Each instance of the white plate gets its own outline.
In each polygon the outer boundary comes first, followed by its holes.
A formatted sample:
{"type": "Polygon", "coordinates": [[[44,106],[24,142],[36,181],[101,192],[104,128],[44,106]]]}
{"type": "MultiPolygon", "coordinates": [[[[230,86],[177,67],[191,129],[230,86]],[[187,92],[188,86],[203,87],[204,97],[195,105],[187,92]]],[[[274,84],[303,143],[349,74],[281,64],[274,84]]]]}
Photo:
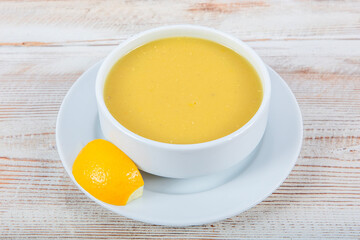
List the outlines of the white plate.
{"type": "Polygon", "coordinates": [[[97,138],[102,138],[98,120],[94,86],[97,72],[101,63],[99,62],[92,67],[79,78],[68,92],[61,106],[57,120],[56,133],[57,148],[63,165],[73,182],[90,198],[100,205],[118,214],[140,221],[153,224],[175,226],[199,225],[219,221],[244,212],[262,201],[278,188],[288,175],[292,169],[300,152],[303,134],[301,113],[295,97],[289,88],[279,75],[269,67],[269,71],[272,83],[272,94],[268,124],[266,131],[261,144],[249,165],[244,169],[235,167],[227,172],[214,176],[192,180],[178,181],[144,174],[145,187],[143,197],[132,202],[125,206],[116,206],[107,204],[94,198],[78,185],[72,174],[72,165],[79,151],[90,141],[97,138]]]}

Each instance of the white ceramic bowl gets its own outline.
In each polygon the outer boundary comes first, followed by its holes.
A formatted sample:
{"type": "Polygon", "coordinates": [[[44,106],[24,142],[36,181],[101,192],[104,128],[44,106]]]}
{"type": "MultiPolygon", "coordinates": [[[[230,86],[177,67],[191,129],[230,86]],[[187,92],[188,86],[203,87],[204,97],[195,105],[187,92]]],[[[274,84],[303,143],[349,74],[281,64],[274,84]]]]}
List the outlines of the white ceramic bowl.
{"type": "Polygon", "coordinates": [[[100,123],[105,138],[113,143],[128,155],[137,165],[141,169],[149,173],[165,177],[180,178],[187,178],[201,176],[217,172],[228,168],[242,161],[252,152],[259,143],[264,133],[267,122],[271,88],[270,79],[266,66],[257,54],[243,42],[229,35],[213,29],[205,27],[190,25],[175,25],[161,27],[149,30],[136,35],[122,43],[108,55],[102,64],[97,76],[96,83],[96,94],[100,123]],[[256,70],[261,80],[263,88],[263,99],[259,109],[250,121],[238,130],[224,137],[208,142],[193,144],[171,144],[159,142],[145,138],[134,133],[122,126],[111,114],[108,110],[105,104],[103,95],[104,85],[106,78],[113,65],[122,57],[131,51],[138,47],[154,40],[177,36],[183,36],[200,38],[210,40],[216,42],[233,50],[247,59],[253,66],[256,70]]]}

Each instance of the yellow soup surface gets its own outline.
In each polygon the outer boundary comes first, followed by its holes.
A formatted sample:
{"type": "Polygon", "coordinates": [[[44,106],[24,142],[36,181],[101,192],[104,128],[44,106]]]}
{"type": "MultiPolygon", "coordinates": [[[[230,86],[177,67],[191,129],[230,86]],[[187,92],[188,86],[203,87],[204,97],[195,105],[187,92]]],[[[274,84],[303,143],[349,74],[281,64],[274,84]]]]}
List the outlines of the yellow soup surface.
{"type": "Polygon", "coordinates": [[[206,142],[223,137],[237,130],[247,123],[254,115],[260,106],[263,94],[261,81],[255,70],[246,59],[228,48],[214,42],[202,39],[186,37],[177,37],[158,40],[143,45],[125,55],[114,65],[106,79],[104,90],[104,98],[106,106],[115,119],[127,129],[143,137],[161,142],[177,144],[189,144],[206,142]]]}

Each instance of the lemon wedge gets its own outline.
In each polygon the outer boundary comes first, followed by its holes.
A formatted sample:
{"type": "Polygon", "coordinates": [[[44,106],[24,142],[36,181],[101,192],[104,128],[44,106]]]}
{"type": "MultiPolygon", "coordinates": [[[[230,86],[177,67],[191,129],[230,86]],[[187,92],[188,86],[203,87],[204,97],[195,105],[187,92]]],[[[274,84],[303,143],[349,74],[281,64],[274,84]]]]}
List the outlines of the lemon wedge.
{"type": "Polygon", "coordinates": [[[138,169],[133,161],[123,152],[113,144],[103,139],[97,139],[88,143],[80,152],[75,160],[72,170],[73,175],[78,184],[94,197],[104,202],[115,205],[125,205],[133,200],[142,196],[144,183],[143,179],[138,169]]]}

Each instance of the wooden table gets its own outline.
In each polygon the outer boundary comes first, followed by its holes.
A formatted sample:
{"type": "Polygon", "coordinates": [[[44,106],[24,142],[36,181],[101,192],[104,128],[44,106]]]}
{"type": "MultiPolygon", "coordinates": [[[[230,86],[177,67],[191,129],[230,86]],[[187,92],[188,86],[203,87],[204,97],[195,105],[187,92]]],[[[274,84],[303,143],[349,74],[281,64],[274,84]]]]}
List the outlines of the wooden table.
{"type": "Polygon", "coordinates": [[[39,238],[137,238],[217,238],[221,239],[256,238],[341,238],[360,239],[360,1],[243,1],[239,2],[219,1],[198,2],[194,1],[52,1],[30,0],[26,1],[0,1],[0,238],[10,239],[39,238]],[[296,165],[287,180],[269,197],[260,204],[248,211],[226,220],[208,225],[178,228],[149,225],[119,216],[97,205],[80,192],[64,171],[57,152],[55,140],[55,123],[60,104],[69,88],[84,71],[103,58],[119,43],[136,33],[157,26],[179,23],[198,24],[213,27],[233,35],[245,41],[273,68],[286,80],[298,99],[304,119],[304,138],[302,151],[296,165]]]}

